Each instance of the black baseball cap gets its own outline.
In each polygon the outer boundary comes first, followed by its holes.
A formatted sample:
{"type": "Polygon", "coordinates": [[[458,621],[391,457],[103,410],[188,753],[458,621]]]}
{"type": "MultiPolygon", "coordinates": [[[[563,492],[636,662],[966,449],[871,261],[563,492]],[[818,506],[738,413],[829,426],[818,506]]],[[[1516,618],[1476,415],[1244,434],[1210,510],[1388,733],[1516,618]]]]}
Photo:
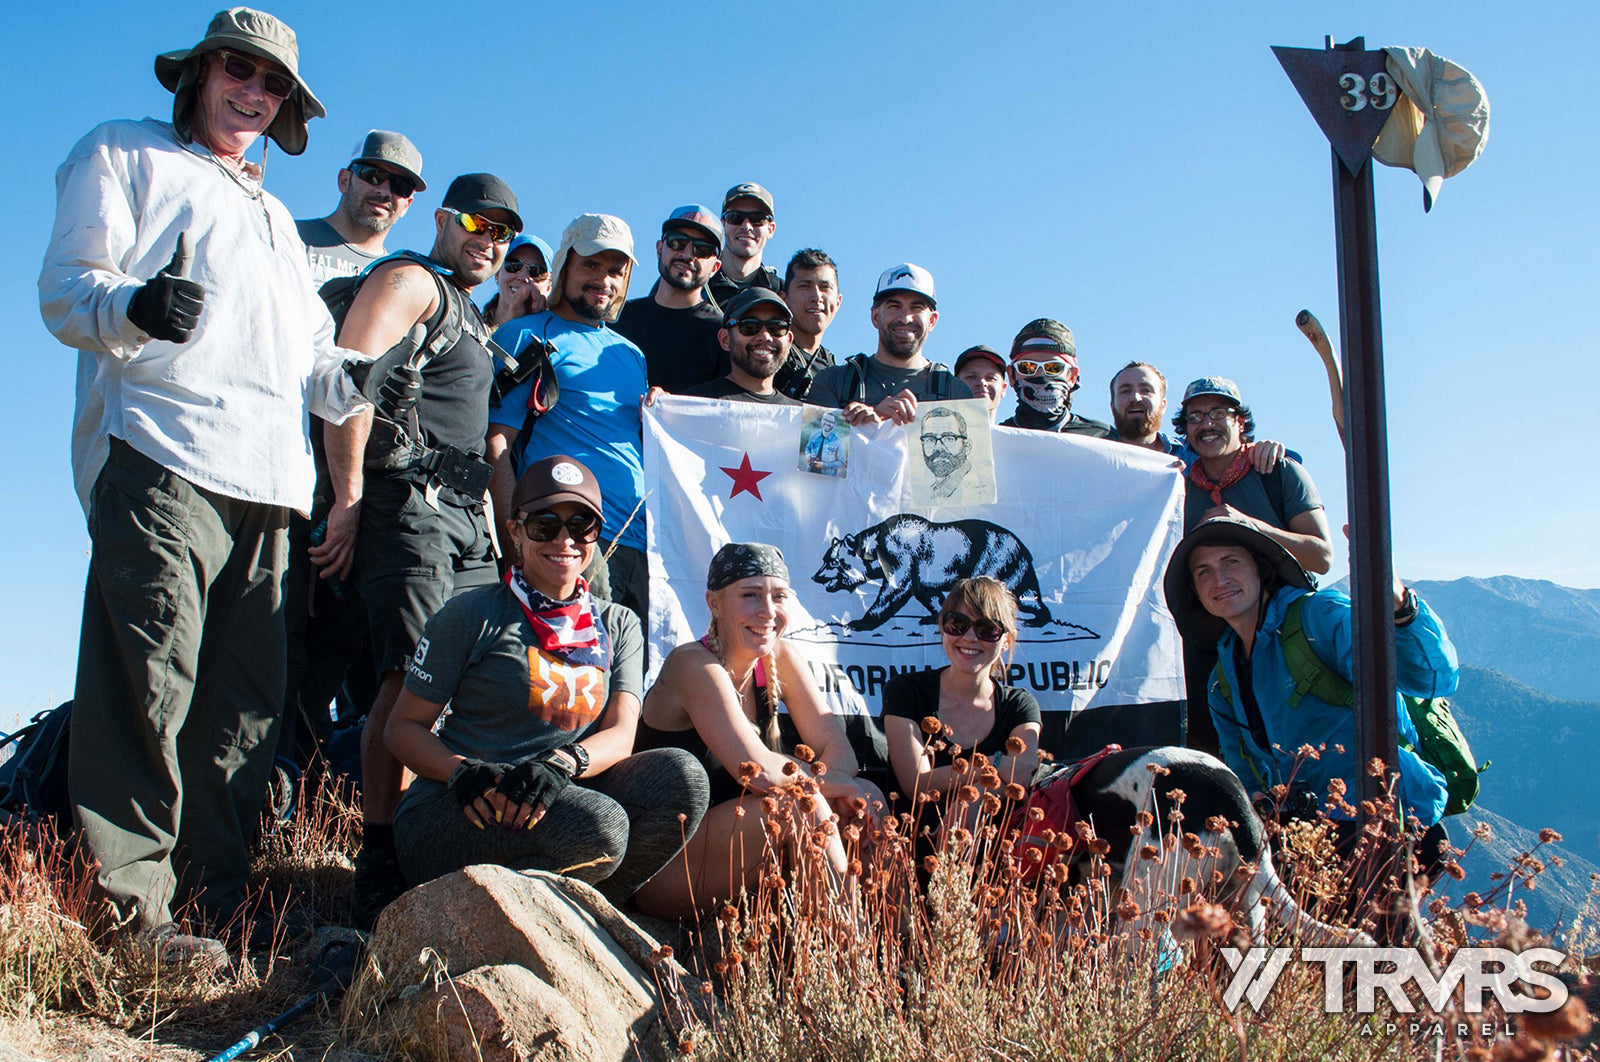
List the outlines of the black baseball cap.
{"type": "Polygon", "coordinates": [[[976,359],[985,359],[991,362],[1002,372],[1007,368],[1007,364],[1003,356],[987,345],[977,344],[966,349],[957,357],[952,371],[959,374],[966,363],[976,359]]]}
{"type": "Polygon", "coordinates": [[[503,210],[510,215],[512,228],[519,232],[524,228],[516,196],[508,184],[496,176],[486,173],[470,173],[459,176],[453,180],[445,194],[442,206],[463,213],[478,213],[491,209],[503,210]]]}
{"type": "Polygon", "coordinates": [[[742,318],[757,305],[770,304],[782,310],[783,320],[792,321],[792,312],[786,302],[776,293],[764,287],[757,285],[744,289],[729,300],[725,308],[723,322],[725,327],[729,322],[742,318]]]}

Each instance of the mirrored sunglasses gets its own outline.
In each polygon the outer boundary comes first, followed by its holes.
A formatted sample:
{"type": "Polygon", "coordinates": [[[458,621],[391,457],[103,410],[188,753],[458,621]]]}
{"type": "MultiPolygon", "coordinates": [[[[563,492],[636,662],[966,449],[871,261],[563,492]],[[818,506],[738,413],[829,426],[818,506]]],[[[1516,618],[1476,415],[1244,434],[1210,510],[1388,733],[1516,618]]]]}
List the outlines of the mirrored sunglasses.
{"type": "Polygon", "coordinates": [[[940,626],[944,633],[957,638],[964,636],[969,630],[981,641],[988,643],[999,642],[1006,632],[1001,624],[987,618],[974,620],[961,613],[951,613],[942,618],[940,626]]]}
{"type": "Polygon", "coordinates": [[[1074,367],[1068,362],[1061,359],[1052,359],[1045,361],[1028,360],[1024,359],[1013,362],[1012,367],[1020,376],[1032,378],[1039,377],[1066,377],[1074,367]]]}
{"type": "Polygon", "coordinates": [[[296,84],[292,77],[281,71],[272,69],[231,51],[219,50],[220,69],[231,79],[240,83],[250,83],[259,72],[263,72],[263,88],[267,94],[281,100],[289,98],[296,91],[296,84]]]}
{"type": "Polygon", "coordinates": [[[478,214],[470,214],[448,208],[444,208],[454,216],[458,225],[472,235],[486,234],[496,244],[509,243],[516,234],[511,226],[496,222],[478,214]]]}
{"type": "Polygon", "coordinates": [[[528,538],[535,542],[548,542],[556,539],[563,530],[578,544],[588,544],[598,539],[602,520],[593,513],[585,511],[576,512],[564,518],[551,511],[538,511],[522,517],[521,524],[528,538]]]}

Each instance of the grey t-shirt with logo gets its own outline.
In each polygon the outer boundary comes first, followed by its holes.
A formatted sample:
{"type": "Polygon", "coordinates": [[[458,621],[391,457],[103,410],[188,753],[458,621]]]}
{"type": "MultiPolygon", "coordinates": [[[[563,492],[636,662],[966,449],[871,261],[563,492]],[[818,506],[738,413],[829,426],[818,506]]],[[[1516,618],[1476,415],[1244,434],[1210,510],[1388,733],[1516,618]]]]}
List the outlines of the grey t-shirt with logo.
{"type": "Polygon", "coordinates": [[[295,222],[300,237],[306,246],[314,284],[319,289],[328,281],[336,278],[357,275],[383,255],[369,255],[352,247],[324,218],[299,220],[295,222]]]}
{"type": "MultiPolygon", "coordinates": [[[[948,368],[936,362],[918,369],[903,369],[885,365],[875,358],[866,357],[863,370],[864,396],[861,400],[873,407],[886,398],[908,388],[919,401],[939,399],[965,399],[971,397],[971,391],[966,383],[950,374],[948,368]],[[948,379],[947,394],[934,394],[936,375],[948,379]]],[[[808,405],[842,409],[852,401],[856,374],[855,359],[848,359],[842,364],[822,370],[817,376],[805,400],[808,405]]]]}

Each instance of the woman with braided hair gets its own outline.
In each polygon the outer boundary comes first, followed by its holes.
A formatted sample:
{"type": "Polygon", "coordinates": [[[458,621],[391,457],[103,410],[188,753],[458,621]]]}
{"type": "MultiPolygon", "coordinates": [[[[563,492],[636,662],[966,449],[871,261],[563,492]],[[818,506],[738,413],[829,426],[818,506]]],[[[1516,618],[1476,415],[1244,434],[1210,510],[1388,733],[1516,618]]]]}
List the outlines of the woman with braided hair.
{"type": "MultiPolygon", "coordinates": [[[[855,777],[858,765],[841,722],[827,708],[801,655],[783,640],[792,599],[787,568],[778,548],[764,544],[730,543],[716,553],[708,574],[706,599],[712,617],[705,637],[678,646],[666,659],[659,678],[645,698],[637,748],[673,747],[691,752],[704,763],[710,776],[711,806],[682,853],[640,890],[635,900],[643,911],[665,917],[686,917],[711,911],[745,887],[754,887],[766,854],[767,794],[803,776],[815,778],[820,790],[804,805],[811,824],[875,814],[884,799],[876,787],[855,777]],[[799,739],[827,769],[819,777],[783,743],[777,709],[785,705],[799,739]]],[[[832,872],[842,877],[849,868],[837,830],[828,836],[827,853],[832,872]]]]}
{"type": "Polygon", "coordinates": [[[531,465],[516,484],[512,507],[513,566],[502,583],[457,595],[429,620],[410,663],[403,691],[384,731],[392,754],[419,776],[403,796],[394,825],[398,858],[408,881],[415,884],[478,862],[556,871],[596,884],[614,902],[625,900],[674,857],[707,808],[707,774],[694,758],[677,748],[632,754],[642,691],[643,640],[638,619],[628,609],[592,598],[581,574],[593,558],[603,522],[601,491],[591,471],[575,458],[557,455],[531,465]]]}

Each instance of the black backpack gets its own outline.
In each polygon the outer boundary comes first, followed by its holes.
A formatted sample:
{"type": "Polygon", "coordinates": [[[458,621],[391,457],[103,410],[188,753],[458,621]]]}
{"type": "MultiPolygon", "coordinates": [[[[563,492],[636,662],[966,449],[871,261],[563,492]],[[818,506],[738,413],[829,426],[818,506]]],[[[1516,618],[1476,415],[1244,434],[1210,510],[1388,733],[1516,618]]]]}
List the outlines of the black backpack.
{"type": "MultiPolygon", "coordinates": [[[[938,362],[932,362],[929,367],[931,375],[931,386],[928,400],[940,400],[952,398],[953,394],[955,377],[949,368],[938,362]]],[[[851,395],[847,401],[865,403],[866,391],[866,368],[870,357],[864,353],[859,353],[848,358],[846,362],[852,369],[851,395]]]]}
{"type": "Polygon", "coordinates": [[[0,754],[9,749],[9,756],[0,763],[0,822],[19,820],[36,823],[46,819],[56,819],[58,823],[71,824],[72,806],[68,789],[68,743],[72,702],[68,701],[53,709],[37,713],[29,723],[11,734],[0,735],[0,754]]]}

